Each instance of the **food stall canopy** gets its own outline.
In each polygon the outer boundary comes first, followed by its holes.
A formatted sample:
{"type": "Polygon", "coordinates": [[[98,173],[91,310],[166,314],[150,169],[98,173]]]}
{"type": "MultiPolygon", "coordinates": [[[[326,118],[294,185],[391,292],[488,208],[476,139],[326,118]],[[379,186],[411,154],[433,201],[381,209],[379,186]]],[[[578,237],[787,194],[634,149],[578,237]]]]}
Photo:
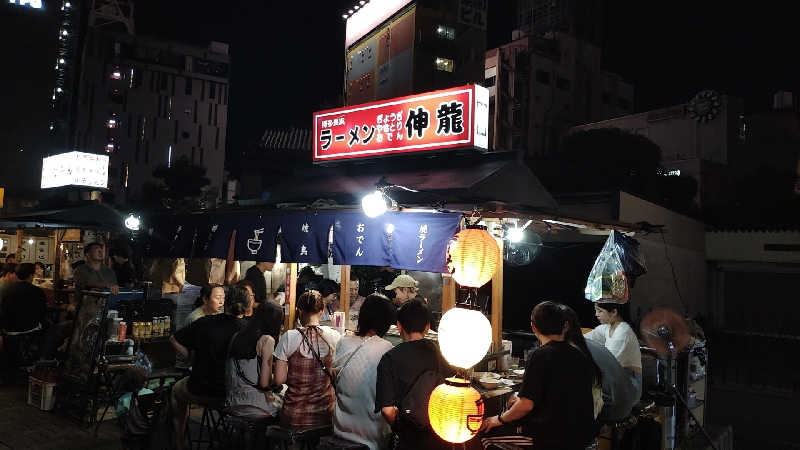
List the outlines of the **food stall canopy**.
{"type": "Polygon", "coordinates": [[[40,228],[51,229],[74,228],[92,229],[110,231],[123,230],[123,214],[111,207],[101,203],[92,203],[87,205],[67,208],[26,212],[17,216],[5,217],[0,217],[0,228],[10,229],[21,228],[40,228]]]}
{"type": "Polygon", "coordinates": [[[267,200],[270,204],[310,204],[318,199],[331,200],[340,205],[359,205],[364,195],[375,190],[376,184],[380,181],[418,191],[413,192],[400,188],[389,188],[387,194],[401,205],[408,207],[429,207],[443,204],[450,209],[457,209],[454,205],[467,205],[469,209],[489,203],[503,203],[514,209],[544,211],[555,211],[557,203],[528,167],[508,154],[477,155],[473,152],[455,152],[430,158],[388,158],[372,160],[361,164],[351,164],[334,167],[317,167],[299,172],[276,187],[267,200]]]}
{"type": "Polygon", "coordinates": [[[433,272],[446,272],[446,252],[449,241],[459,231],[462,213],[416,212],[391,211],[374,218],[367,217],[361,210],[273,210],[260,212],[166,215],[153,217],[149,226],[145,227],[145,253],[151,257],[203,257],[226,258],[232,238],[236,260],[275,261],[277,244],[281,246],[281,261],[286,262],[327,263],[330,243],[334,264],[351,265],[389,266],[399,269],[433,272]]]}

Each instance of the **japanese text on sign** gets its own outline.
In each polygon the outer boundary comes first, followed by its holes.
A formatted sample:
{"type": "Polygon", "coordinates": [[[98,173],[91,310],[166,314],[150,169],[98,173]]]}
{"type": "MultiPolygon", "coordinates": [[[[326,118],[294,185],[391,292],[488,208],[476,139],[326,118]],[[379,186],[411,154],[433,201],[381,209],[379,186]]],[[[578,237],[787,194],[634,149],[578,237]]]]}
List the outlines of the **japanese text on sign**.
{"type": "Polygon", "coordinates": [[[486,89],[475,84],[456,88],[316,113],[314,117],[314,160],[318,162],[334,160],[463,147],[487,148],[485,136],[488,122],[488,109],[483,107],[482,102],[486,89]]]}

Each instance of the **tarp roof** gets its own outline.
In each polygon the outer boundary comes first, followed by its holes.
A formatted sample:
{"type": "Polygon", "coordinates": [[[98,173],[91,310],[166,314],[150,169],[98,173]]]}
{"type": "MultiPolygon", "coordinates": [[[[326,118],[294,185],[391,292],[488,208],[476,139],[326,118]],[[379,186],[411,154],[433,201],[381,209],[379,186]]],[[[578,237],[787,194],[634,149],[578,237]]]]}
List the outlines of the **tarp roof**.
{"type": "Polygon", "coordinates": [[[481,206],[488,203],[502,203],[509,207],[525,210],[554,211],[557,207],[557,203],[532,172],[522,163],[505,155],[461,157],[457,154],[451,154],[445,158],[408,160],[390,159],[372,161],[368,164],[351,164],[334,167],[314,167],[286,180],[275,188],[268,199],[270,204],[310,204],[319,199],[333,200],[339,205],[360,205],[361,197],[375,189],[377,183],[383,179],[386,183],[420,191],[413,192],[400,188],[389,188],[386,194],[405,207],[427,207],[444,204],[449,206],[458,205],[481,206]]]}
{"type": "Polygon", "coordinates": [[[48,210],[32,211],[10,217],[0,217],[0,228],[10,229],[19,228],[73,228],[98,229],[112,231],[123,228],[123,217],[121,213],[111,207],[101,203],[93,203],[86,205],[67,208],[48,210]]]}

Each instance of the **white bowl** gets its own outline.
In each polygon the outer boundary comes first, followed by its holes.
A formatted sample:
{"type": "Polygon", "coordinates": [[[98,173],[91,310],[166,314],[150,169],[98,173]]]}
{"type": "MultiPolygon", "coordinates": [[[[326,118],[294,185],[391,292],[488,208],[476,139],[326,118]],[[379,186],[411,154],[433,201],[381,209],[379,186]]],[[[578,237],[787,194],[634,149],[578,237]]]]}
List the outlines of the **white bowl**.
{"type": "Polygon", "coordinates": [[[479,372],[475,371],[477,372],[473,372],[472,377],[473,380],[479,380],[483,378],[495,378],[499,379],[501,377],[499,374],[492,372],[479,372]]]}
{"type": "Polygon", "coordinates": [[[499,378],[490,377],[488,378],[483,378],[479,379],[479,382],[484,389],[494,389],[498,387],[500,380],[499,378]]]}

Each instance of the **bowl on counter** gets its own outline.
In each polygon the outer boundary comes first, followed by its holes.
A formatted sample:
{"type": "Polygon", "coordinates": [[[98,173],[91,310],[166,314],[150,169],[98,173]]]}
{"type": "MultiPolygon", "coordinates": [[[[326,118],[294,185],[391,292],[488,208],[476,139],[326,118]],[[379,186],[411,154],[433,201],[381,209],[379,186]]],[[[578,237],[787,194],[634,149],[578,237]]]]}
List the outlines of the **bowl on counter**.
{"type": "Polygon", "coordinates": [[[496,389],[498,386],[500,382],[500,378],[490,377],[485,377],[478,380],[481,386],[485,389],[496,389]]]}
{"type": "Polygon", "coordinates": [[[483,378],[494,378],[498,379],[501,378],[501,375],[493,372],[481,372],[475,371],[472,375],[472,380],[477,381],[478,381],[483,378]]]}

